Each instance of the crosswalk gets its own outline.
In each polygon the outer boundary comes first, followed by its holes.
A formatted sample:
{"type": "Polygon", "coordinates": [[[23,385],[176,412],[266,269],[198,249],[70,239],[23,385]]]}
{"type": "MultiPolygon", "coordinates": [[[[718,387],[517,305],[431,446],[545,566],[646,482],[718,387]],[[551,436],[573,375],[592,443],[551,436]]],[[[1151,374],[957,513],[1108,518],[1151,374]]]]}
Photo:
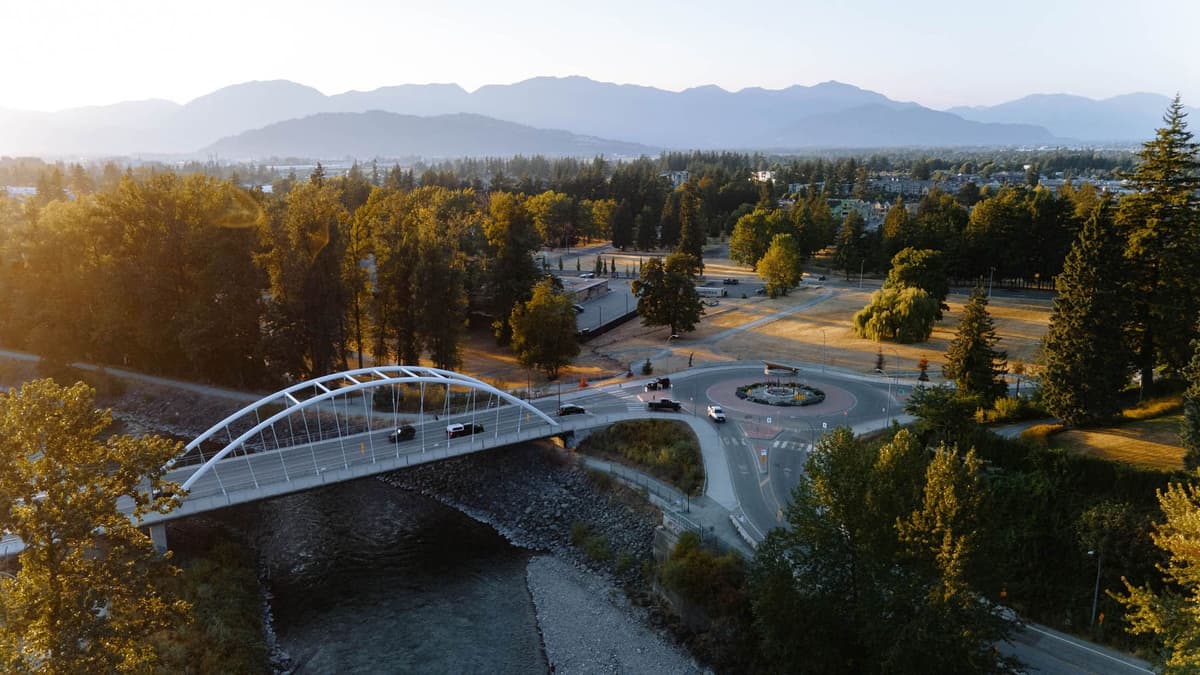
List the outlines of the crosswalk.
{"type": "Polygon", "coordinates": [[[760,449],[767,448],[773,450],[792,450],[808,452],[812,449],[811,445],[806,442],[798,442],[783,440],[764,441],[752,439],[740,436],[737,437],[721,436],[722,443],[727,447],[738,446],[760,449]]]}

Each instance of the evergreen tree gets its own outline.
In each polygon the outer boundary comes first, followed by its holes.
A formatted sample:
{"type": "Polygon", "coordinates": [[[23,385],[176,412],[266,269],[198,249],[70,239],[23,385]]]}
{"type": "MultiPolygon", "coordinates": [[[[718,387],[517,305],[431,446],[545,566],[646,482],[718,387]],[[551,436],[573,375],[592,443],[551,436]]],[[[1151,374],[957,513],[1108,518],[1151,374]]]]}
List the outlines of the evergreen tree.
{"type": "Polygon", "coordinates": [[[697,188],[688,182],[680,192],[679,216],[680,234],[679,241],[676,251],[692,256],[699,263],[699,269],[703,270],[703,246],[707,239],[707,225],[702,202],[697,192],[697,188]]]}
{"type": "Polygon", "coordinates": [[[1180,437],[1185,450],[1184,465],[1187,470],[1193,472],[1200,467],[1200,339],[1192,342],[1193,356],[1185,372],[1188,385],[1183,398],[1184,413],[1181,428],[1180,437]]]}
{"type": "Polygon", "coordinates": [[[861,267],[865,262],[865,222],[860,214],[856,211],[850,211],[845,217],[838,235],[836,248],[834,252],[834,267],[844,271],[846,280],[850,280],[850,274],[853,269],[861,271],[861,267]]]}
{"type": "Polygon", "coordinates": [[[668,326],[672,334],[693,330],[705,310],[695,287],[698,262],[686,253],[672,253],[665,261],[657,258],[647,261],[642,267],[638,278],[632,283],[632,293],[638,297],[637,309],[642,318],[642,324],[648,326],[668,326]]]}
{"type": "Polygon", "coordinates": [[[1004,395],[1008,389],[1003,376],[1006,370],[1006,352],[994,349],[998,341],[992,320],[987,311],[988,300],[982,288],[977,286],[973,291],[965,307],[955,336],[946,355],[946,363],[943,370],[945,377],[954,381],[962,395],[978,397],[984,405],[990,406],[995,399],[1004,395]]]}
{"type": "Polygon", "coordinates": [[[668,194],[663,206],[660,220],[659,247],[666,249],[674,248],[680,243],[681,229],[681,202],[682,193],[679,189],[668,194]]]}
{"type": "Polygon", "coordinates": [[[1122,258],[1123,242],[1113,227],[1106,202],[1098,207],[1087,221],[1066,260],[1063,271],[1056,279],[1058,295],[1055,299],[1044,347],[1044,366],[1042,382],[1043,401],[1050,412],[1069,424],[1076,425],[1102,422],[1111,418],[1119,412],[1119,395],[1127,379],[1128,356],[1121,334],[1113,327],[1125,325],[1127,301],[1122,289],[1127,278],[1122,258]]]}
{"type": "Polygon", "coordinates": [[[1126,259],[1130,260],[1132,319],[1129,325],[1129,337],[1134,347],[1136,364],[1140,370],[1143,395],[1152,393],[1155,366],[1160,362],[1178,372],[1190,358],[1190,341],[1198,336],[1196,321],[1200,313],[1200,294],[1195,293],[1195,283],[1200,277],[1200,196],[1200,147],[1187,129],[1186,114],[1177,95],[1164,117],[1164,125],[1138,154],[1141,161],[1129,180],[1138,193],[1122,198],[1116,219],[1127,235],[1126,259]]]}
{"type": "Polygon", "coordinates": [[[634,222],[636,241],[635,245],[638,250],[648,251],[653,249],[657,241],[657,219],[648,205],[637,216],[634,222]]]}
{"type": "Polygon", "coordinates": [[[912,221],[902,196],[898,196],[895,203],[889,209],[884,220],[881,233],[883,238],[886,253],[893,256],[902,249],[912,246],[915,238],[912,225],[912,221]]]}

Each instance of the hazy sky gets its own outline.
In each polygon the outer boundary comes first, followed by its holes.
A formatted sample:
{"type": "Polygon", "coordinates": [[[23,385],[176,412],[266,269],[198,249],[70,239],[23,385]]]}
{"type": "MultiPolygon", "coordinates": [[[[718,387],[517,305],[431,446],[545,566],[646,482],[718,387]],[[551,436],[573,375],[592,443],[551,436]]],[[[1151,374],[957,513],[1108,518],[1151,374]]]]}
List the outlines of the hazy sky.
{"type": "Polygon", "coordinates": [[[1012,0],[992,2],[923,0],[685,0],[557,0],[393,0],[203,0],[196,2],[169,0],[0,0],[0,107],[46,110],[147,98],[164,98],[182,103],[226,85],[252,80],[289,79],[331,94],[403,83],[455,82],[471,90],[488,83],[509,83],[539,75],[584,75],[598,80],[649,85],[674,90],[710,83],[734,90],[749,86],[775,88],[837,80],[936,108],[962,104],[994,104],[1032,93],[1066,92],[1098,98],[1136,91],[1183,95],[1185,104],[1200,106],[1200,0],[1012,0]]]}

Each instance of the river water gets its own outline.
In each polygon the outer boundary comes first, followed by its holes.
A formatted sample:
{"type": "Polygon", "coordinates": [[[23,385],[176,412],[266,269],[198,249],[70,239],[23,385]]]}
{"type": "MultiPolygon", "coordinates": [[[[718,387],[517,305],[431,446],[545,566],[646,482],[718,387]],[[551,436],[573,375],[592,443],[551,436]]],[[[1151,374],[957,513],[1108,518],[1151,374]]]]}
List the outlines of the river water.
{"type": "Polygon", "coordinates": [[[279,643],[291,656],[298,673],[546,673],[547,665],[526,580],[527,551],[513,546],[489,527],[435,501],[369,478],[264,502],[258,508],[256,544],[265,562],[279,643]]]}

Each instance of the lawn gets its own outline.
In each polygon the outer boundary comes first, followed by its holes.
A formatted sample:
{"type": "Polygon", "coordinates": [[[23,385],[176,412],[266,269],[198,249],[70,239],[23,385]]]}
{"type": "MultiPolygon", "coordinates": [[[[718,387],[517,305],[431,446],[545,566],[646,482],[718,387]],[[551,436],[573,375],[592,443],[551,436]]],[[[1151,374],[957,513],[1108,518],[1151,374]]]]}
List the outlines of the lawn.
{"type": "Polygon", "coordinates": [[[1182,470],[1184,450],[1179,444],[1179,431],[1182,413],[1127,423],[1117,427],[1089,430],[1073,430],[1054,435],[1050,440],[1051,445],[1073,452],[1113,461],[1124,462],[1143,467],[1165,471],[1182,470]]]}

